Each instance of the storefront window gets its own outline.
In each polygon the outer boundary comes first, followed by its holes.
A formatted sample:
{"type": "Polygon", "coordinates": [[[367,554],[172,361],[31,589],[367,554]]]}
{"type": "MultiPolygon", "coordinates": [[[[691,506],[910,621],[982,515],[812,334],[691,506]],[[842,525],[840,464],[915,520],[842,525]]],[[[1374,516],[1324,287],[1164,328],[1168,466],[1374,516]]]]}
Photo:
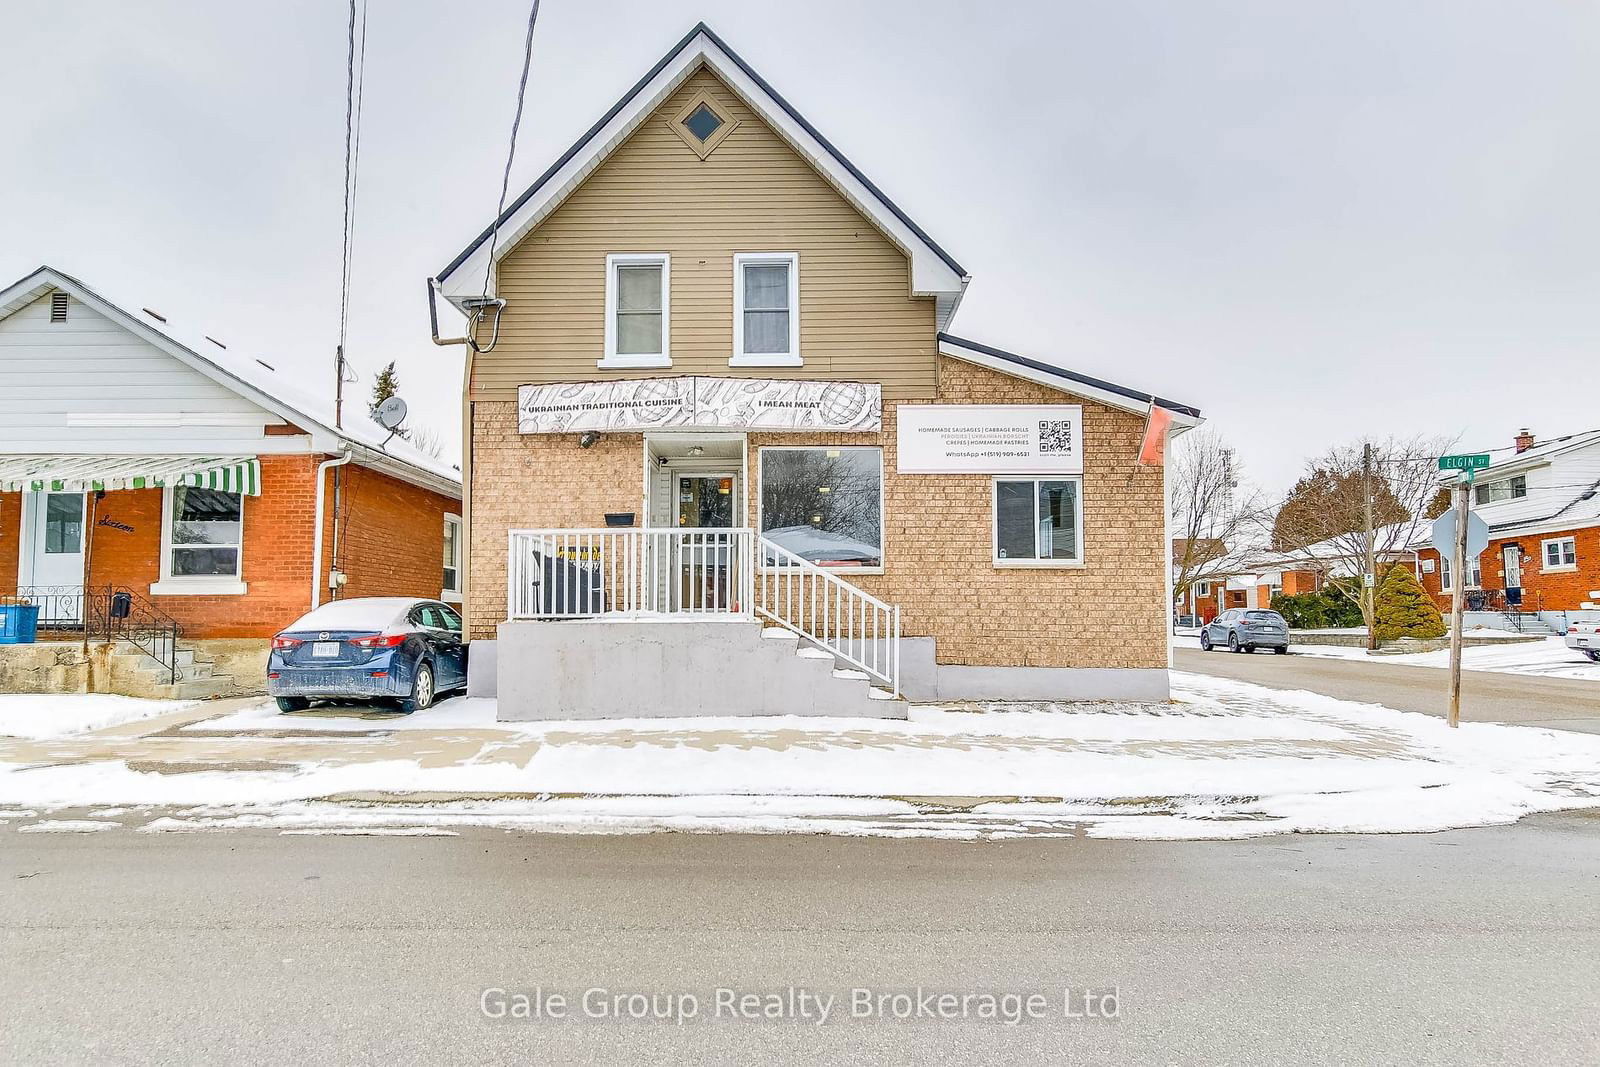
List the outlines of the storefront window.
{"type": "Polygon", "coordinates": [[[760,449],[760,528],[763,536],[817,566],[842,569],[879,568],[883,566],[882,503],[882,450],[874,447],[820,448],[770,448],[760,449]]]}
{"type": "Polygon", "coordinates": [[[171,490],[169,574],[173,577],[235,577],[239,576],[240,548],[242,541],[242,498],[240,494],[190,486],[180,486],[171,490]]]}
{"type": "Polygon", "coordinates": [[[1081,479],[1056,480],[1026,480],[996,479],[994,486],[994,562],[999,563],[1082,563],[1081,479]]]}

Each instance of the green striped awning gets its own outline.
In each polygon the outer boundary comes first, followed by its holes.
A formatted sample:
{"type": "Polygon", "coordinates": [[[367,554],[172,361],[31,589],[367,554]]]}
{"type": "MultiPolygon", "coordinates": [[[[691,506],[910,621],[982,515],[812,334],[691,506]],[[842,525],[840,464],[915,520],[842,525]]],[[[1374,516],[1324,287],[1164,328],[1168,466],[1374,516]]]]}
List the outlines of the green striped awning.
{"type": "Polygon", "coordinates": [[[253,457],[30,455],[0,456],[0,491],[67,491],[141,489],[185,485],[253,495],[260,495],[260,461],[253,457]]]}

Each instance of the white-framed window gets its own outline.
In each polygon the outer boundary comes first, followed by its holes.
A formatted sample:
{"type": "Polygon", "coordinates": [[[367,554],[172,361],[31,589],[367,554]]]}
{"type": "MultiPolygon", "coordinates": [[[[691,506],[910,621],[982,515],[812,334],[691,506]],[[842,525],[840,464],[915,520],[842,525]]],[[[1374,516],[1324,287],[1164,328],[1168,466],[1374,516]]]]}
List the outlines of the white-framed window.
{"type": "Polygon", "coordinates": [[[797,252],[739,253],[734,255],[734,349],[729,366],[799,366],[803,363],[799,348],[799,270],[797,252]]]}
{"type": "Polygon", "coordinates": [[[453,514],[445,514],[443,525],[443,564],[441,600],[449,602],[460,602],[462,598],[461,571],[462,521],[461,517],[453,514]]]}
{"type": "Polygon", "coordinates": [[[1566,537],[1542,540],[1542,571],[1575,570],[1577,563],[1575,537],[1566,537]]]}
{"type": "Polygon", "coordinates": [[[611,254],[606,259],[605,322],[605,344],[603,357],[597,365],[602,368],[645,369],[670,367],[670,256],[665,253],[611,254]]]}
{"type": "MultiPolygon", "coordinates": [[[[1480,557],[1474,557],[1468,563],[1468,589],[1482,589],[1481,561],[1480,557]]],[[[1442,556],[1439,562],[1440,585],[1441,592],[1451,592],[1453,588],[1451,570],[1451,559],[1442,556]]]]}
{"type": "MultiPolygon", "coordinates": [[[[760,535],[815,565],[831,569],[871,573],[881,573],[884,561],[883,450],[877,446],[810,447],[769,445],[758,450],[758,474],[760,482],[757,522],[760,535]]],[[[778,560],[766,559],[764,564],[774,565],[778,560]]]]}
{"type": "Polygon", "coordinates": [[[177,486],[164,489],[160,580],[151,586],[152,595],[233,595],[247,592],[242,577],[244,497],[238,493],[192,486],[177,486]]]}
{"type": "Polygon", "coordinates": [[[1512,477],[1479,484],[1475,488],[1475,504],[1482,505],[1507,500],[1523,498],[1527,495],[1526,475],[1518,475],[1512,477]]]}
{"type": "Polygon", "coordinates": [[[1206,598],[1212,595],[1211,582],[1198,582],[1195,587],[1196,596],[1199,598],[1206,598]]]}
{"type": "Polygon", "coordinates": [[[993,563],[998,566],[1072,566],[1083,564],[1082,477],[1027,479],[996,477],[993,482],[993,563]]]}

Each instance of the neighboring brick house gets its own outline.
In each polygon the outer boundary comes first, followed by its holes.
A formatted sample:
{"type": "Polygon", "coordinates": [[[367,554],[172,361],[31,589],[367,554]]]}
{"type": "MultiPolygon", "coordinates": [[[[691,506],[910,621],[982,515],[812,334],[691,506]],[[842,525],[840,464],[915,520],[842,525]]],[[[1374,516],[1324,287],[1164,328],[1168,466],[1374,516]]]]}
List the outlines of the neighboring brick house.
{"type": "MultiPolygon", "coordinates": [[[[1468,566],[1466,590],[1470,610],[1538,612],[1565,612],[1584,608],[1600,589],[1600,429],[1540,442],[1524,429],[1508,447],[1490,450],[1491,465],[1475,475],[1472,508],[1489,525],[1490,539],[1487,549],[1468,566]]],[[[1422,583],[1443,610],[1449,609],[1453,593],[1449,563],[1423,539],[1414,544],[1422,583]]]]}
{"type": "Polygon", "coordinates": [[[853,707],[843,690],[853,676],[921,698],[1167,697],[1169,569],[1163,477],[1164,435],[1199,423],[1197,410],[948,333],[968,275],[703,24],[689,34],[565,156],[429,284],[475,324],[467,375],[466,463],[470,541],[467,619],[474,646],[472,691],[498,694],[502,718],[629,713],[788,711],[834,714],[853,707]],[[806,683],[770,655],[774,637],[823,648],[852,670],[806,683]],[[582,628],[544,619],[584,617],[582,628]]]}
{"type": "Polygon", "coordinates": [[[341,430],[265,362],[238,356],[210,337],[182,339],[158,311],[110,301],[63,272],[43,267],[0,292],[0,601],[38,604],[46,629],[95,629],[107,615],[107,590],[126,592],[135,617],[175,622],[185,645],[219,639],[250,639],[254,648],[321,599],[381,594],[460,597],[443,579],[459,536],[459,472],[386,435],[358,407],[341,430]]]}

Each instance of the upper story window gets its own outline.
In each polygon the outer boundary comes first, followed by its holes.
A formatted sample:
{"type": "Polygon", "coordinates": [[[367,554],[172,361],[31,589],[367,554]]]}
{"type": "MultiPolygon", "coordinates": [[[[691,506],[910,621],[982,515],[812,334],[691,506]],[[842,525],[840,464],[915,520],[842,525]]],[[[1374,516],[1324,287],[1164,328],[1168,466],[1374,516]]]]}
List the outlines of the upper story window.
{"type": "Polygon", "coordinates": [[[1475,488],[1476,503],[1482,505],[1506,500],[1524,498],[1527,494],[1526,475],[1519,475],[1510,478],[1479,484],[1475,488]]]}
{"type": "Polygon", "coordinates": [[[606,328],[604,356],[597,366],[604,368],[670,368],[670,256],[664,253],[614,254],[608,256],[605,301],[606,328]]]}
{"type": "Polygon", "coordinates": [[[798,307],[799,303],[798,254],[791,252],[776,253],[739,253],[734,256],[734,350],[730,366],[800,366],[798,307]]]}

